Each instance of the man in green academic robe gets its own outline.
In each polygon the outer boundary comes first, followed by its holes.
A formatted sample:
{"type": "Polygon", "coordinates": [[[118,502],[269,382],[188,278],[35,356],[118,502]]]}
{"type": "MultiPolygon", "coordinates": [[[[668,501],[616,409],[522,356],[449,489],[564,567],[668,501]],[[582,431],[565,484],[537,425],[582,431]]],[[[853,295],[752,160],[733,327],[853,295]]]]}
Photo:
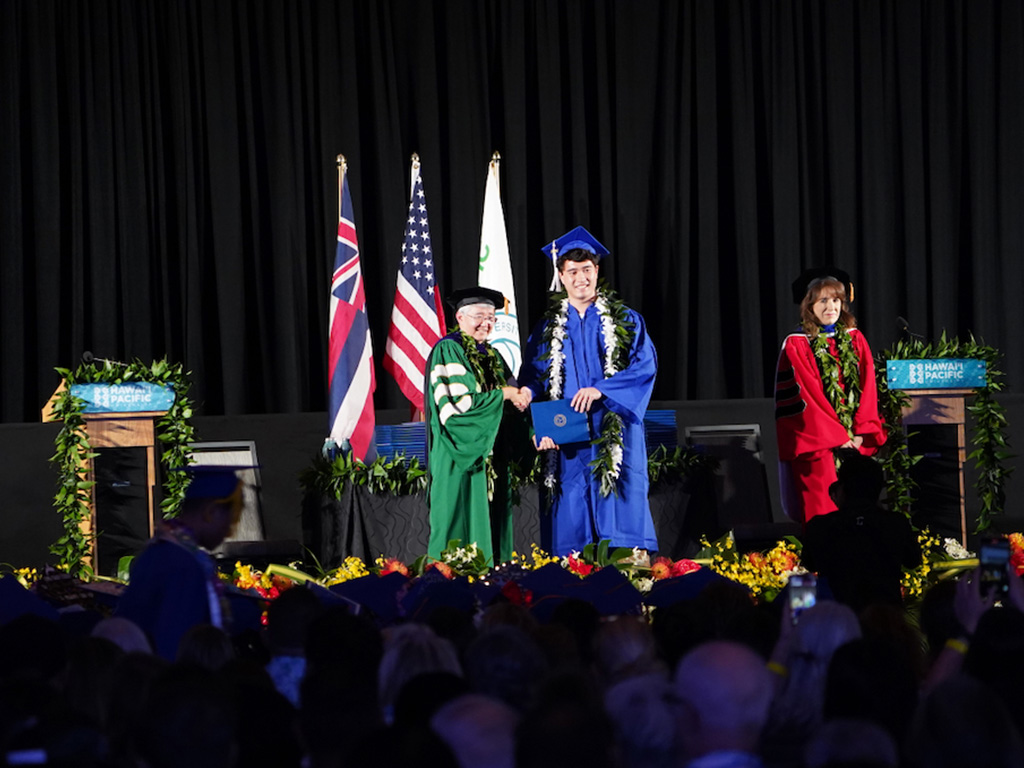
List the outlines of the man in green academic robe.
{"type": "Polygon", "coordinates": [[[525,455],[528,431],[522,412],[529,404],[512,379],[511,372],[499,352],[486,342],[495,324],[495,308],[505,306],[502,293],[479,286],[456,291],[447,301],[455,308],[458,329],[441,339],[430,352],[426,368],[425,403],[428,432],[428,466],[430,482],[430,531],[428,555],[437,559],[451,540],[458,539],[463,547],[474,542],[493,566],[511,559],[514,527],[510,507],[508,461],[514,456],[525,455]]]}

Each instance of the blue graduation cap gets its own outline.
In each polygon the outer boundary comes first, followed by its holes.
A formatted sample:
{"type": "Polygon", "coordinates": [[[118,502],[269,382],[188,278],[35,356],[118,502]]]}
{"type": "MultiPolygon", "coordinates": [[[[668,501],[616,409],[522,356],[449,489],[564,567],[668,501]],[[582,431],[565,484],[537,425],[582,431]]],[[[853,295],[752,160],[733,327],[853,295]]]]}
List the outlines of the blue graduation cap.
{"type": "Polygon", "coordinates": [[[646,605],[654,607],[665,607],[683,601],[694,599],[711,583],[719,581],[728,581],[728,579],[709,568],[705,567],[690,573],[680,576],[655,582],[643,600],[646,605]]]}
{"type": "MultiPolygon", "coordinates": [[[[578,226],[546,245],[542,250],[551,260],[554,271],[557,273],[557,261],[559,256],[573,250],[582,250],[595,255],[594,263],[598,262],[602,256],[610,255],[609,250],[587,230],[582,226],[578,226]]],[[[558,286],[557,276],[553,275],[552,283],[549,290],[556,290],[558,286]]]]}
{"type": "Polygon", "coordinates": [[[238,490],[242,480],[237,473],[241,470],[259,469],[251,465],[246,466],[194,464],[175,468],[171,470],[185,473],[191,480],[185,492],[185,499],[209,499],[221,501],[226,500],[234,496],[238,490]]]}

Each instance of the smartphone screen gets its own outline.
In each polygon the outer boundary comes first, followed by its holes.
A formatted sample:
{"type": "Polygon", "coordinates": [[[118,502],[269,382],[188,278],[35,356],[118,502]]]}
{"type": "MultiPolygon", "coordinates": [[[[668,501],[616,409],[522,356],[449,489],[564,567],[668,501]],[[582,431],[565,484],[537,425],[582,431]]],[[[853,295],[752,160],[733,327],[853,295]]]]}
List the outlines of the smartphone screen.
{"type": "Polygon", "coordinates": [[[803,611],[813,606],[816,602],[816,580],[814,574],[792,574],[789,579],[788,584],[789,602],[793,623],[797,623],[800,615],[803,611]]]}
{"type": "Polygon", "coordinates": [[[989,538],[981,541],[979,553],[982,587],[986,593],[994,589],[996,593],[996,599],[1002,599],[1008,594],[1008,581],[1007,577],[1010,555],[1009,540],[1002,538],[989,538]]]}

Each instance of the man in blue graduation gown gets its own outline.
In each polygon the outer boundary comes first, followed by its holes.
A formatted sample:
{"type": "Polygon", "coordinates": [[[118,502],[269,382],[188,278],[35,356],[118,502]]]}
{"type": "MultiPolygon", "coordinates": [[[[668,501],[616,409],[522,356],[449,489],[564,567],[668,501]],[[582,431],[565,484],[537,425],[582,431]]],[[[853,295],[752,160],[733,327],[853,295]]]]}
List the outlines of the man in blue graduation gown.
{"type": "Polygon", "coordinates": [[[612,291],[598,282],[599,261],[609,251],[581,226],[544,247],[554,264],[563,290],[552,297],[549,309],[529,338],[519,379],[523,391],[535,399],[566,400],[575,411],[589,414],[591,442],[557,446],[546,436],[538,442],[538,449],[548,451],[545,484],[553,490],[550,551],[561,556],[595,541],[608,540],[611,546],[658,550],[657,540],[649,507],[647,453],[643,421],[653,389],[657,366],[656,352],[641,316],[620,302],[612,291]]]}

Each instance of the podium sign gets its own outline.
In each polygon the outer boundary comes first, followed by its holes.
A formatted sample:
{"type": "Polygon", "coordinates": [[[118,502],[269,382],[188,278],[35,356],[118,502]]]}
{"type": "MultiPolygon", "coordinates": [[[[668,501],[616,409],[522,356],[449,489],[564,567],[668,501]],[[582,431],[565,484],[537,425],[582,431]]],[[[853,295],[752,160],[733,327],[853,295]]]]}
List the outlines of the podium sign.
{"type": "Polygon", "coordinates": [[[84,414],[107,413],[164,412],[170,409],[174,402],[175,394],[172,388],[164,385],[147,382],[127,382],[120,384],[74,384],[70,387],[72,395],[85,401],[84,414]]]}
{"type": "MultiPolygon", "coordinates": [[[[134,381],[118,384],[92,383],[71,385],[71,394],[84,401],[83,415],[89,447],[96,455],[83,470],[83,478],[94,480],[90,517],[82,521],[81,530],[92,540],[91,565],[97,574],[115,575],[120,555],[137,553],[154,533],[158,505],[156,497],[157,475],[157,441],[155,422],[174,405],[175,395],[173,388],[162,384],[134,381]]],[[[54,421],[53,405],[67,384],[63,381],[42,410],[42,421],[54,421]]]]}
{"type": "Polygon", "coordinates": [[[886,373],[889,390],[940,389],[972,389],[986,386],[987,365],[985,361],[972,359],[951,359],[939,358],[914,360],[908,359],[894,360],[886,360],[886,373]]]}
{"type": "Polygon", "coordinates": [[[971,359],[935,358],[931,359],[891,359],[886,361],[886,376],[890,390],[905,390],[911,398],[902,411],[903,424],[916,428],[908,439],[908,448],[915,442],[920,462],[915,468],[923,495],[926,491],[932,495],[918,510],[925,518],[919,525],[936,528],[941,521],[944,506],[957,519],[959,534],[960,543],[967,547],[966,486],[964,471],[966,447],[967,398],[973,396],[976,389],[986,386],[986,361],[971,359]],[[942,430],[952,428],[951,440],[941,438],[942,430]],[[949,443],[948,457],[942,447],[945,442],[949,443]],[[944,476],[949,477],[951,482],[937,482],[944,476]],[[922,482],[929,479],[930,491],[922,482]]]}

